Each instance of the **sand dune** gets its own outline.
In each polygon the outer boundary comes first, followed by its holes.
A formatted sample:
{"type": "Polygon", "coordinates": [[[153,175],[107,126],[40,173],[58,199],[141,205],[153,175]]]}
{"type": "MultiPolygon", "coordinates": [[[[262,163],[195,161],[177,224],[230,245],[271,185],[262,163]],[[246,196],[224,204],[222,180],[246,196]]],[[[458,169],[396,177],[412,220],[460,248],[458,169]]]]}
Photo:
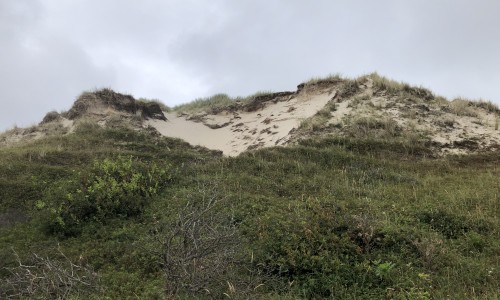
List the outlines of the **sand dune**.
{"type": "Polygon", "coordinates": [[[207,105],[205,109],[209,111],[192,110],[164,112],[158,103],[137,101],[131,96],[105,89],[91,93],[87,92],[80,96],[69,111],[63,113],[49,112],[40,124],[25,129],[16,128],[0,135],[0,146],[6,146],[22,142],[27,142],[53,135],[70,134],[81,122],[92,121],[103,127],[127,127],[134,130],[142,130],[151,126],[163,136],[183,139],[189,143],[221,151],[228,156],[236,156],[247,150],[294,143],[301,139],[314,137],[321,138],[334,136],[348,138],[363,138],[424,143],[435,155],[460,154],[500,150],[500,109],[492,103],[469,101],[464,99],[446,100],[421,87],[412,87],[403,83],[388,80],[376,74],[371,74],[352,80],[333,76],[329,78],[311,81],[299,85],[297,91],[263,94],[251,97],[244,101],[235,101],[226,106],[207,105]]]}
{"type": "Polygon", "coordinates": [[[285,144],[288,140],[290,131],[299,127],[301,121],[312,116],[325,106],[332,96],[327,93],[313,95],[309,94],[292,97],[288,100],[269,104],[262,109],[252,112],[224,112],[214,115],[205,115],[202,120],[197,122],[190,119],[190,115],[179,115],[175,113],[164,113],[168,121],[156,120],[148,120],[146,124],[153,127],[164,136],[180,138],[193,145],[201,145],[210,149],[219,150],[229,156],[235,156],[249,149],[259,148],[285,144]]]}

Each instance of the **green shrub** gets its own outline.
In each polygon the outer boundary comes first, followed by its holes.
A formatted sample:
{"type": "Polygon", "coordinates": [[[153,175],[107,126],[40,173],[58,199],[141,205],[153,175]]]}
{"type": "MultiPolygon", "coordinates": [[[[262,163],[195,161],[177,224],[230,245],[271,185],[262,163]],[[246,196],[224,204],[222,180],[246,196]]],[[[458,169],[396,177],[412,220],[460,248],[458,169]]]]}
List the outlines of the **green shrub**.
{"type": "MultiPolygon", "coordinates": [[[[47,203],[51,210],[50,231],[65,234],[74,234],[79,232],[83,224],[89,221],[104,223],[107,219],[118,217],[124,218],[138,215],[142,212],[149,199],[157,194],[171,178],[169,165],[165,164],[160,168],[156,163],[146,164],[134,159],[130,156],[118,156],[117,158],[95,161],[89,172],[76,173],[71,179],[62,181],[55,191],[50,192],[48,199],[58,196],[63,199],[56,203],[47,203]]],[[[43,209],[46,205],[44,201],[38,201],[36,206],[43,209]]]]}
{"type": "Polygon", "coordinates": [[[422,223],[429,224],[432,229],[441,233],[447,238],[451,239],[455,239],[471,230],[471,227],[465,218],[461,217],[448,213],[444,211],[433,211],[431,212],[421,212],[417,215],[419,219],[422,223]]]}
{"type": "MultiPolygon", "coordinates": [[[[264,216],[259,220],[255,251],[256,255],[256,263],[270,273],[280,277],[294,284],[295,288],[299,290],[302,297],[307,298],[338,297],[340,289],[355,287],[361,289],[370,287],[383,290],[388,282],[389,274],[395,266],[391,263],[371,262],[363,257],[363,252],[368,249],[367,244],[373,241],[358,241],[359,237],[366,233],[355,216],[350,216],[335,204],[322,202],[315,199],[308,199],[304,201],[294,201],[289,204],[288,209],[278,212],[274,209],[275,214],[264,216]]],[[[370,234],[376,235],[377,228],[371,228],[370,234]]]]}

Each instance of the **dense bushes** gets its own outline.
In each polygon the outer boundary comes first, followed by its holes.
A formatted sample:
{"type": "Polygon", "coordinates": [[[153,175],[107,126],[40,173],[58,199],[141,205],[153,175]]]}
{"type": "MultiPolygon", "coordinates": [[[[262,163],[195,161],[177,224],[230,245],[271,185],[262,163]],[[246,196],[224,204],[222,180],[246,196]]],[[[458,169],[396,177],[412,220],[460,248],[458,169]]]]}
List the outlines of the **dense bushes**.
{"type": "Polygon", "coordinates": [[[375,221],[363,216],[351,215],[330,201],[319,201],[313,198],[300,201],[291,201],[289,207],[279,211],[276,209],[259,219],[255,240],[255,252],[257,264],[267,271],[287,281],[292,289],[305,298],[338,297],[342,295],[338,289],[355,288],[362,294],[371,289],[374,294],[384,295],[386,287],[391,283],[389,274],[394,266],[391,262],[383,262],[379,259],[371,261],[370,248],[381,240],[381,235],[375,225],[375,221]]]}
{"type": "Polygon", "coordinates": [[[45,199],[37,202],[37,207],[41,209],[48,207],[50,212],[50,216],[48,228],[51,232],[67,235],[78,233],[86,222],[104,223],[111,218],[124,218],[138,215],[142,212],[149,199],[157,194],[164,187],[171,178],[171,166],[162,162],[161,167],[156,163],[144,163],[130,156],[118,156],[118,158],[95,161],[90,170],[76,173],[69,179],[61,181],[53,188],[48,190],[45,199]]]}

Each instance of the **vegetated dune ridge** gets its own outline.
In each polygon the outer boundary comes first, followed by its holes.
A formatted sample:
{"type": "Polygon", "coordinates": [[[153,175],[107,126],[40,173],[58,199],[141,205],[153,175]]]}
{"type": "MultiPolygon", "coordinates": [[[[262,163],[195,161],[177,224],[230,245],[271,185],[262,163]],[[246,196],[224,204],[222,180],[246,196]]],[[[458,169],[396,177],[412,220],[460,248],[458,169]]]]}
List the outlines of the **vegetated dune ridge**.
{"type": "Polygon", "coordinates": [[[500,110],[491,102],[460,99],[449,100],[434,95],[429,90],[386,79],[374,73],[353,80],[334,76],[322,79],[316,79],[299,85],[295,92],[266,93],[220,104],[214,103],[213,99],[199,100],[196,107],[184,105],[172,110],[153,102],[136,101],[133,97],[116,93],[107,89],[90,93],[83,93],[68,112],[59,114],[54,112],[49,113],[39,125],[26,129],[14,129],[0,136],[0,144],[6,145],[25,140],[31,140],[54,134],[70,134],[78,122],[92,120],[103,126],[127,125],[137,129],[153,129],[162,135],[182,139],[193,145],[200,145],[210,149],[222,151],[224,155],[235,156],[245,151],[260,148],[295,143],[304,138],[332,136],[384,140],[399,140],[411,143],[421,143],[432,149],[434,154],[439,155],[448,153],[463,154],[500,149],[500,132],[499,128],[500,110]]]}
{"type": "Polygon", "coordinates": [[[71,134],[79,124],[89,122],[96,123],[102,127],[124,126],[133,128],[138,130],[143,128],[143,121],[151,118],[165,120],[166,119],[158,102],[137,100],[131,96],[117,93],[109,89],[103,89],[92,92],[83,92],[74,103],[70,110],[60,113],[53,111],[48,113],[39,124],[26,128],[15,128],[5,132],[0,137],[0,146],[12,145],[22,142],[37,140],[49,136],[71,134]]]}
{"type": "Polygon", "coordinates": [[[210,107],[192,112],[179,110],[167,114],[167,121],[159,120],[149,120],[145,123],[158,130],[162,135],[184,139],[189,143],[223,151],[225,155],[235,156],[246,150],[293,143],[303,138],[333,136],[384,139],[397,139],[418,142],[424,142],[438,154],[453,153],[467,153],[500,149],[500,131],[498,125],[500,110],[494,105],[488,102],[474,102],[462,99],[448,100],[435,96],[426,89],[388,80],[374,73],[354,80],[343,79],[337,76],[312,81],[299,85],[296,92],[273,93],[259,96],[246,102],[224,107],[210,107]]]}

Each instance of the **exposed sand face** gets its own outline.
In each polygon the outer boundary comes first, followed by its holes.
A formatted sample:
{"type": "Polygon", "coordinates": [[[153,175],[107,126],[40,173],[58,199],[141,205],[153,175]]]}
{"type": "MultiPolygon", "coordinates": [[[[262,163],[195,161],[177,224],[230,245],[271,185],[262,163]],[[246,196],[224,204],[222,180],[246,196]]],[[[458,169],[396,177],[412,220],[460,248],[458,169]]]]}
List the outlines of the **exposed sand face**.
{"type": "Polygon", "coordinates": [[[332,97],[329,93],[307,94],[297,95],[288,100],[275,103],[268,103],[263,109],[253,112],[247,112],[231,113],[225,112],[215,115],[206,115],[200,123],[190,120],[188,115],[178,116],[174,113],[164,113],[169,121],[149,120],[146,124],[155,128],[164,136],[180,138],[193,145],[201,145],[210,149],[219,150],[229,156],[236,156],[246,150],[285,144],[288,140],[290,131],[298,127],[303,119],[311,117],[324,107],[332,97]]]}

